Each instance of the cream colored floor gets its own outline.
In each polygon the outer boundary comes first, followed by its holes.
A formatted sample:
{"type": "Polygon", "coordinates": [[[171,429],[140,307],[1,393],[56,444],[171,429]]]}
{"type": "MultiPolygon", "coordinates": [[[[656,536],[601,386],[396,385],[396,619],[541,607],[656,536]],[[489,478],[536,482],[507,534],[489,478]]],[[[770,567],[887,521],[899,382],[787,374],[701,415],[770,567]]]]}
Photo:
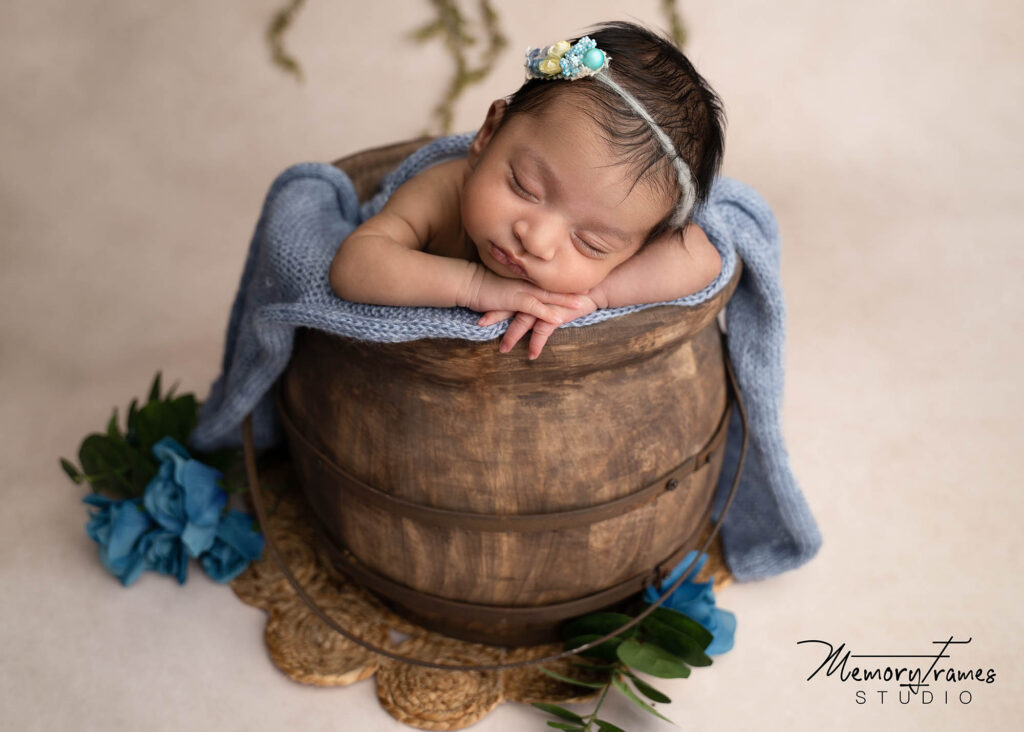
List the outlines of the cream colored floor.
{"type": "MultiPolygon", "coordinates": [[[[1016,1],[684,2],[692,30],[691,55],[726,100],[730,120],[726,172],[754,184],[775,207],[784,236],[784,280],[790,305],[785,424],[792,461],[826,535],[822,554],[805,569],[770,581],[728,588],[720,601],[740,617],[736,648],[711,669],[667,686],[676,700],[667,712],[686,729],[1017,729],[1022,684],[1022,441],[1023,226],[1024,10],[1016,1]],[[801,639],[825,639],[863,654],[923,654],[949,635],[973,641],[948,660],[953,666],[995,668],[995,684],[950,684],[950,703],[899,705],[890,686],[807,678],[821,658],[801,639]],[[955,701],[964,687],[973,693],[970,705],[955,701]],[[868,690],[867,704],[856,704],[855,689],[868,690]]],[[[292,162],[318,160],[419,134],[450,69],[440,47],[414,48],[404,37],[431,12],[423,0],[344,3],[311,0],[287,42],[304,64],[308,80],[300,86],[270,67],[261,32],[277,0],[75,2],[14,0],[0,8],[0,298],[0,482],[4,503],[0,525],[0,727],[7,729],[401,730],[379,707],[370,682],[335,691],[292,684],[269,663],[262,642],[262,615],[195,571],[184,589],[155,574],[124,591],[101,569],[84,529],[83,491],[63,478],[56,457],[72,455],[84,433],[102,427],[111,407],[141,393],[157,368],[201,396],[216,373],[227,312],[262,197],[275,174],[292,162]]],[[[511,43],[486,88],[474,89],[459,107],[458,128],[477,126],[488,101],[518,84],[519,48],[558,40],[593,21],[626,15],[612,0],[552,3],[523,0],[500,8],[511,43]]],[[[542,729],[541,715],[509,704],[477,725],[480,730],[542,729]]],[[[619,705],[611,716],[630,729],[668,729],[619,705]]],[[[658,1],[628,4],[632,17],[660,24],[658,1]]]]}

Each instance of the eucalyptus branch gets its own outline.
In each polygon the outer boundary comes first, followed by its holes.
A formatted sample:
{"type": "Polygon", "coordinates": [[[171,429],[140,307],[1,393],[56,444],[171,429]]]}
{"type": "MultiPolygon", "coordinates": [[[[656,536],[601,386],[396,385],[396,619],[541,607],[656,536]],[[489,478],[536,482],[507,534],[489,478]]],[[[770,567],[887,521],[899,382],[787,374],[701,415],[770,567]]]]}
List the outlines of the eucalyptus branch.
{"type": "MultiPolygon", "coordinates": [[[[650,703],[671,703],[669,697],[637,675],[641,672],[657,678],[688,678],[692,666],[710,666],[712,662],[705,652],[713,638],[708,630],[689,617],[665,608],[657,608],[636,626],[585,652],[586,661],[574,661],[573,666],[590,672],[591,678],[574,678],[541,667],[543,673],[565,683],[600,690],[598,702],[593,712],[584,716],[556,704],[536,703],[536,707],[560,719],[546,723],[552,728],[577,732],[624,732],[620,727],[597,716],[612,686],[632,703],[650,714],[673,724],[650,703]],[[593,680],[595,674],[600,681],[593,680]]],[[[562,630],[566,650],[575,648],[597,639],[624,626],[630,619],[629,615],[611,612],[598,612],[569,621],[562,630]]]]}
{"type": "Polygon", "coordinates": [[[585,668],[600,669],[605,679],[603,683],[591,682],[562,675],[541,667],[542,672],[562,682],[600,690],[597,703],[590,714],[580,715],[563,707],[549,703],[536,703],[532,705],[560,719],[557,721],[547,721],[548,726],[558,729],[574,732],[625,732],[622,728],[598,716],[610,689],[614,687],[633,703],[638,705],[650,713],[670,723],[675,724],[640,698],[627,683],[628,678],[640,693],[652,700],[666,703],[670,701],[669,697],[647,684],[636,676],[625,662],[618,661],[613,664],[599,667],[586,664],[574,664],[585,668]]]}
{"type": "Polygon", "coordinates": [[[598,714],[603,704],[612,685],[612,677],[610,676],[608,681],[605,685],[601,692],[596,705],[592,713],[586,717],[587,722],[583,732],[590,732],[592,729],[592,725],[595,724],[598,718],[598,714]]]}

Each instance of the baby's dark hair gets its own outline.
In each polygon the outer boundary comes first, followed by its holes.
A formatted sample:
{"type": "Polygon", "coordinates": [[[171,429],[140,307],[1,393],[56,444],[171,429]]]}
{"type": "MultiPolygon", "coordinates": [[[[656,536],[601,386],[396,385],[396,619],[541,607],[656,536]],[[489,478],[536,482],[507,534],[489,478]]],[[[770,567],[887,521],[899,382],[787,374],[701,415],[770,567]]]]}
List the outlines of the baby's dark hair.
{"type": "MultiPolygon", "coordinates": [[[[697,206],[707,201],[712,181],[720,166],[724,147],[724,113],[720,99],[680,50],[669,40],[635,24],[624,22],[612,22],[597,26],[587,33],[611,60],[607,71],[616,82],[638,100],[670,139],[692,173],[697,206]]],[[[622,97],[607,85],[592,78],[568,82],[534,79],[528,81],[509,97],[503,123],[516,115],[536,112],[560,94],[578,94],[590,102],[588,106],[608,142],[619,150],[635,175],[634,184],[645,178],[666,190],[678,190],[678,179],[669,158],[647,123],[639,117],[622,97]]],[[[672,215],[671,211],[648,239],[664,231],[672,215]]]]}

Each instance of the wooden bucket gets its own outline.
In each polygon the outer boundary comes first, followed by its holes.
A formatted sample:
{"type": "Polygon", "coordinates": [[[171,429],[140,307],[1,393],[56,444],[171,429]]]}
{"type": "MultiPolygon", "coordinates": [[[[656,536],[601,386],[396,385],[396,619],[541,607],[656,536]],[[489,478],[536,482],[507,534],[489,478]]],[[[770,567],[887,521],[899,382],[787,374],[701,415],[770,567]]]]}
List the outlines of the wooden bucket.
{"type": "MultiPolygon", "coordinates": [[[[657,307],[584,328],[559,328],[537,361],[527,360],[525,343],[502,355],[495,343],[441,339],[392,344],[363,342],[305,329],[297,333],[292,358],[278,390],[278,405],[297,472],[336,566],[419,623],[455,637],[495,644],[525,644],[549,641],[560,621],[617,603],[655,581],[688,551],[707,522],[722,462],[730,408],[721,340],[715,317],[735,287],[738,273],[727,288],[709,301],[691,308],[657,307]]],[[[361,154],[339,162],[365,195],[373,190],[371,178],[391,168],[422,141],[361,154]]]]}

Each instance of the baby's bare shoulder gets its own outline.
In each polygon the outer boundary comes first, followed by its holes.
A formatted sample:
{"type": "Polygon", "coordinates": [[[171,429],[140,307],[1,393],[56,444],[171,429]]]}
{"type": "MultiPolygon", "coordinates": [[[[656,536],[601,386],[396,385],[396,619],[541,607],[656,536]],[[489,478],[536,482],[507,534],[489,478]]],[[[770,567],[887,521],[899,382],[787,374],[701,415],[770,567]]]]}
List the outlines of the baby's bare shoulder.
{"type": "Polygon", "coordinates": [[[397,188],[385,206],[392,206],[397,202],[401,203],[411,199],[421,199],[431,203],[446,202],[451,199],[458,200],[469,169],[465,160],[453,160],[435,165],[415,175],[397,188]]]}
{"type": "Polygon", "coordinates": [[[397,188],[382,209],[381,214],[388,217],[394,216],[408,224],[419,236],[421,245],[427,246],[439,236],[447,236],[460,227],[461,193],[469,167],[464,160],[455,160],[436,165],[414,176],[397,188]]]}

